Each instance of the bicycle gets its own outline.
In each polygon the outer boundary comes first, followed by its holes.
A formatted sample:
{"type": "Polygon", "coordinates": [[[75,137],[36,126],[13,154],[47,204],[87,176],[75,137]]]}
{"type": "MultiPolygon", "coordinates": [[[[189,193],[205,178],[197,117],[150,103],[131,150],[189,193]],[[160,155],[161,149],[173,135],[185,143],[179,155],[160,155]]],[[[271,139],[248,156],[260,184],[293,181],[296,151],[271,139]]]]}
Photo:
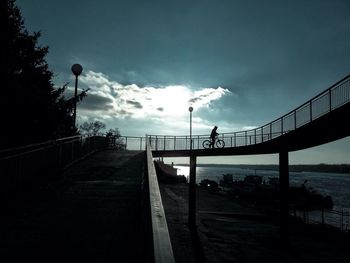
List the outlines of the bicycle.
{"type": "MultiPolygon", "coordinates": [[[[214,145],[213,145],[212,144],[212,148],[215,148],[214,146],[215,144],[216,148],[222,148],[226,147],[225,146],[225,144],[224,140],[220,139],[219,140],[217,136],[215,139],[214,145]]],[[[209,149],[211,145],[211,139],[208,139],[203,141],[202,145],[204,149],[209,149]]]]}

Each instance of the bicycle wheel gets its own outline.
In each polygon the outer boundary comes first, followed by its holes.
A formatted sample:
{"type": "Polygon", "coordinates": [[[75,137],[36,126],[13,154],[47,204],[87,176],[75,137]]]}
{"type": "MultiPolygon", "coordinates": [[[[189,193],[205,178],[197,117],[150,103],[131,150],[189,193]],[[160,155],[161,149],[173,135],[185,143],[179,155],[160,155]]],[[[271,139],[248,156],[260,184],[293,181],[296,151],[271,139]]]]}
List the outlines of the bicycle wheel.
{"type": "Polygon", "coordinates": [[[209,149],[210,147],[210,142],[211,144],[210,140],[204,140],[202,144],[203,148],[205,149],[209,149]]]}
{"type": "Polygon", "coordinates": [[[216,147],[219,148],[224,148],[225,144],[226,143],[222,140],[217,140],[216,143],[216,147]]]}

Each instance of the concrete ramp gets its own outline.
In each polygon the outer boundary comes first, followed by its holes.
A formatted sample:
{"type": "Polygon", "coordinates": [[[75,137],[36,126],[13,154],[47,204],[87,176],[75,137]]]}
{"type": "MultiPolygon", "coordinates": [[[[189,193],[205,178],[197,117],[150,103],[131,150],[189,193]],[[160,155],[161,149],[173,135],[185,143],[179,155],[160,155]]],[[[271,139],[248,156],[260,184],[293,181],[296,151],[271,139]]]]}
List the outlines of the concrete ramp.
{"type": "Polygon", "coordinates": [[[2,213],[1,235],[0,262],[6,262],[135,262],[143,262],[142,256],[143,250],[141,204],[142,195],[141,186],[145,154],[141,152],[124,151],[118,152],[110,150],[97,153],[68,169],[64,174],[64,181],[38,194],[35,200],[25,200],[24,196],[21,202],[4,205],[2,213]]]}

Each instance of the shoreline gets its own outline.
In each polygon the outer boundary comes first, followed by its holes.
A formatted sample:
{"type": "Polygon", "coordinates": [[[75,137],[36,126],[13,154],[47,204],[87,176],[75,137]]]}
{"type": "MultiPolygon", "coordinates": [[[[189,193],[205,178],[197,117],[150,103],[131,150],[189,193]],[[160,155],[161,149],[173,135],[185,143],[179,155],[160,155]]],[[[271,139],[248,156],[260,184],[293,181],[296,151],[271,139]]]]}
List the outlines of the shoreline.
{"type": "MultiPolygon", "coordinates": [[[[310,172],[325,173],[348,174],[350,175],[350,164],[296,164],[298,165],[292,164],[294,165],[289,165],[289,172],[310,172]]],[[[279,166],[274,164],[258,164],[254,165],[246,164],[197,164],[197,167],[214,167],[237,168],[250,170],[269,171],[279,171],[279,166]]],[[[174,164],[174,166],[180,166],[189,167],[189,164],[174,164]]]]}

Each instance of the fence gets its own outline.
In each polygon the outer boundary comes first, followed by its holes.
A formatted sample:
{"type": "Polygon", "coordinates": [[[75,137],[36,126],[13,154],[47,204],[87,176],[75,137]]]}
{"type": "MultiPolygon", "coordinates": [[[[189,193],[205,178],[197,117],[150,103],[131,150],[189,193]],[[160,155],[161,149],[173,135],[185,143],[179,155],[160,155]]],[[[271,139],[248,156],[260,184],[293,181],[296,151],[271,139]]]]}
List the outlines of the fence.
{"type": "MultiPolygon", "coordinates": [[[[350,101],[350,75],[347,76],[316,96],[290,112],[275,120],[263,126],[251,130],[228,133],[224,133],[219,136],[225,143],[225,147],[231,147],[246,146],[265,142],[280,136],[296,129],[344,105],[350,101]]],[[[190,138],[190,136],[148,135],[152,148],[155,150],[189,150],[192,142],[192,149],[202,149],[204,148],[202,144],[204,140],[209,139],[209,135],[195,135],[190,138]]]]}
{"type": "Polygon", "coordinates": [[[350,208],[343,208],[340,210],[330,210],[326,209],[316,210],[298,210],[293,208],[291,212],[295,218],[296,217],[302,219],[303,222],[307,224],[316,224],[329,225],[338,228],[344,232],[350,232],[350,208]]]}

